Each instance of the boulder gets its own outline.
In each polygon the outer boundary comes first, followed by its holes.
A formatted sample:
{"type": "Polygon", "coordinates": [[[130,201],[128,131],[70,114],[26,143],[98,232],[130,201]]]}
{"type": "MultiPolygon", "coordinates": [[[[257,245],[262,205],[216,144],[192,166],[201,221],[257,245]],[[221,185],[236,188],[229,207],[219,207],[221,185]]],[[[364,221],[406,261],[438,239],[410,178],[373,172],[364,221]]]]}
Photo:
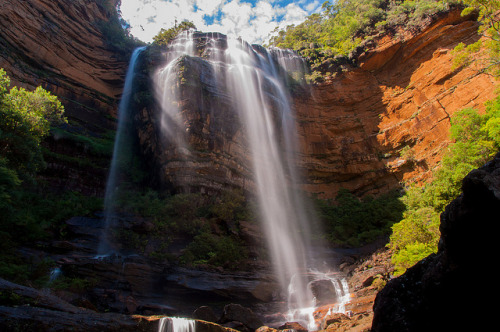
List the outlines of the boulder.
{"type": "Polygon", "coordinates": [[[299,332],[306,332],[308,331],[307,328],[303,327],[300,323],[296,322],[287,322],[279,327],[278,326],[278,330],[289,330],[299,332]]]}
{"type": "Polygon", "coordinates": [[[250,309],[245,307],[239,304],[229,304],[224,307],[223,314],[221,318],[221,323],[234,322],[239,322],[243,324],[247,328],[252,331],[254,331],[260,327],[264,325],[260,318],[250,309]]]}
{"type": "Polygon", "coordinates": [[[327,329],[330,325],[335,324],[339,325],[340,324],[345,321],[351,320],[350,319],[347,315],[340,313],[333,313],[335,314],[331,314],[324,318],[322,322],[321,323],[321,329],[323,330],[327,329]]]}
{"type": "Polygon", "coordinates": [[[195,319],[202,320],[210,322],[214,322],[214,323],[218,321],[218,318],[212,308],[207,306],[202,306],[198,308],[193,312],[193,318],[195,319]]]}
{"type": "Polygon", "coordinates": [[[316,299],[316,304],[320,306],[323,305],[336,303],[338,300],[338,296],[334,287],[333,282],[337,282],[336,280],[323,279],[319,280],[315,280],[310,283],[311,290],[313,294],[316,299]]]}

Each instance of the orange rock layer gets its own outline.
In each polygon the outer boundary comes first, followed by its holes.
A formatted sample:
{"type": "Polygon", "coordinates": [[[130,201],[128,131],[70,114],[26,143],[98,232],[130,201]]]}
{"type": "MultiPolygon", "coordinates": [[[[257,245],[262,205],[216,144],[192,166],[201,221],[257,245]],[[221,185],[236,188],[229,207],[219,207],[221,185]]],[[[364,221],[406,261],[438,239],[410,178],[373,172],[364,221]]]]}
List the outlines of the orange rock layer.
{"type": "Polygon", "coordinates": [[[453,69],[452,61],[453,57],[452,51],[459,42],[470,43],[477,40],[477,22],[460,16],[460,11],[455,11],[437,20],[419,33],[400,33],[400,37],[386,36],[379,39],[376,47],[362,54],[358,61],[359,67],[330,78],[325,83],[313,86],[311,96],[295,99],[301,144],[299,163],[305,175],[303,186],[307,191],[325,198],[334,198],[339,188],[346,188],[360,195],[382,193],[401,187],[402,183],[421,183],[428,180],[450,142],[450,116],[457,111],[469,107],[484,111],[484,102],[495,97],[496,84],[494,78],[473,68],[453,69]]]}
{"type": "Polygon", "coordinates": [[[92,123],[112,128],[112,123],[106,123],[105,115],[116,114],[117,100],[120,96],[128,62],[119,59],[116,51],[106,44],[104,36],[99,26],[109,19],[106,10],[94,0],[74,0],[65,2],[48,0],[10,0],[0,2],[0,68],[4,68],[12,80],[11,84],[31,89],[40,85],[56,94],[65,105],[67,115],[87,124],[92,123]]]}

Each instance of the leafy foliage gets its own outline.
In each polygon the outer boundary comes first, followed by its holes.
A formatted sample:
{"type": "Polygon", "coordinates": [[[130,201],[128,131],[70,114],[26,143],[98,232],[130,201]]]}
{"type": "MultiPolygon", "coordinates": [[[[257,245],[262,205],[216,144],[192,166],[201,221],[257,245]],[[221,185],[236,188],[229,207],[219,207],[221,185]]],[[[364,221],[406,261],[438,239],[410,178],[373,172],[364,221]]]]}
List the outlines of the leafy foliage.
{"type": "Polygon", "coordinates": [[[44,168],[44,163],[41,142],[48,135],[51,125],[59,125],[67,122],[63,115],[64,109],[58,99],[40,87],[31,92],[18,87],[9,88],[10,80],[3,69],[0,69],[0,229],[0,276],[17,281],[34,280],[42,275],[46,276],[47,264],[39,262],[27,262],[11,250],[20,244],[32,244],[51,235],[58,237],[63,231],[60,222],[76,214],[85,215],[102,208],[102,199],[86,197],[76,193],[68,193],[54,194],[46,191],[41,184],[36,181],[37,172],[44,168]]]}
{"type": "Polygon", "coordinates": [[[298,25],[291,25],[282,30],[275,30],[273,35],[270,39],[270,45],[298,50],[306,57],[310,58],[313,62],[320,61],[326,57],[334,55],[347,55],[357,47],[369,36],[384,31],[388,28],[403,24],[407,28],[417,27],[425,18],[449,9],[449,4],[455,1],[415,0],[396,0],[392,1],[384,0],[339,0],[332,3],[327,1],[323,4],[321,13],[315,13],[309,16],[306,21],[298,25]]]}
{"type": "Polygon", "coordinates": [[[488,72],[495,76],[500,76],[500,19],[498,15],[500,8],[500,1],[496,0],[462,0],[461,2],[467,6],[462,13],[463,16],[476,12],[478,13],[478,20],[481,24],[479,30],[479,34],[484,38],[468,45],[461,43],[455,48],[454,68],[461,66],[475,64],[482,71],[488,72]],[[485,50],[486,54],[480,54],[485,50]]]}
{"type": "Polygon", "coordinates": [[[369,196],[361,200],[345,189],[339,191],[334,203],[322,200],[316,200],[320,218],[324,221],[328,240],[335,245],[357,247],[373,241],[382,236],[387,236],[390,232],[390,227],[396,222],[401,220],[401,216],[405,206],[398,200],[398,194],[394,192],[380,197],[374,198],[369,196]]]}
{"type": "Polygon", "coordinates": [[[392,259],[396,269],[396,274],[400,274],[419,260],[436,251],[440,235],[439,230],[439,217],[449,203],[460,194],[462,179],[471,171],[487,162],[500,149],[500,142],[498,134],[500,130],[500,97],[488,103],[485,114],[480,114],[472,109],[466,109],[455,113],[452,118],[451,125],[451,138],[456,141],[450,145],[449,150],[444,156],[441,162],[440,168],[433,172],[433,181],[422,187],[412,186],[402,199],[406,206],[403,219],[400,223],[394,225],[389,245],[394,251],[392,259]]]}
{"type": "Polygon", "coordinates": [[[154,224],[154,228],[147,235],[125,232],[118,234],[119,239],[126,242],[135,249],[143,252],[148,241],[155,240],[161,241],[162,247],[153,252],[147,253],[151,258],[166,259],[176,259],[169,254],[168,249],[174,238],[185,238],[187,243],[181,256],[176,258],[178,262],[189,265],[200,265],[223,266],[229,268],[236,268],[238,263],[246,257],[246,251],[238,234],[238,223],[242,220],[252,220],[247,201],[241,192],[237,190],[232,190],[208,197],[200,194],[187,194],[163,195],[153,190],[138,192],[129,189],[122,192],[116,203],[116,208],[123,213],[131,213],[145,218],[154,224]]]}
{"type": "Polygon", "coordinates": [[[243,248],[238,242],[238,239],[232,236],[226,235],[221,236],[212,234],[208,232],[202,232],[195,236],[192,242],[188,245],[181,258],[185,263],[195,265],[207,264],[209,265],[236,268],[239,262],[246,257],[246,253],[243,248]]]}
{"type": "Polygon", "coordinates": [[[179,25],[175,24],[174,27],[167,29],[162,28],[158,34],[153,38],[153,44],[159,46],[163,45],[167,45],[178,35],[183,31],[192,29],[196,29],[195,25],[192,22],[184,20],[179,25]]]}
{"type": "Polygon", "coordinates": [[[59,124],[67,121],[63,116],[64,109],[56,96],[52,96],[49,92],[40,87],[31,92],[21,88],[14,87],[9,91],[10,80],[3,69],[0,70],[0,157],[4,158],[7,166],[25,179],[34,175],[44,164],[40,144],[43,138],[48,135],[51,124],[59,124]]]}

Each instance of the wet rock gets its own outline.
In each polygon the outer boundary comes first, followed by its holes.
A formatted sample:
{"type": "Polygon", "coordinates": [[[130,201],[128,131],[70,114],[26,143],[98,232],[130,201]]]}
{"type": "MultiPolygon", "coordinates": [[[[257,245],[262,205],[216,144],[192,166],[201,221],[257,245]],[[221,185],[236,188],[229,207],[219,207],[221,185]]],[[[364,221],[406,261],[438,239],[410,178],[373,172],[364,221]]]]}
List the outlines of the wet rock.
{"type": "Polygon", "coordinates": [[[200,320],[196,320],[195,323],[195,331],[198,332],[235,332],[237,331],[229,327],[225,327],[214,323],[200,320]]]}
{"type": "Polygon", "coordinates": [[[264,325],[259,317],[250,309],[243,306],[239,304],[227,304],[224,308],[223,314],[220,320],[221,323],[234,322],[240,322],[244,326],[250,330],[253,331],[260,327],[264,325]]]}
{"type": "Polygon", "coordinates": [[[103,314],[92,312],[79,311],[75,313],[62,312],[43,308],[27,306],[19,307],[6,307],[0,306],[0,328],[4,331],[12,331],[21,329],[29,331],[82,331],[80,332],[89,331],[93,332],[108,331],[137,331],[138,329],[136,321],[129,317],[124,315],[107,313],[103,314]]]}
{"type": "Polygon", "coordinates": [[[332,282],[337,282],[336,280],[332,281],[333,280],[322,279],[324,280],[316,280],[310,283],[311,290],[316,300],[317,305],[322,306],[320,305],[335,303],[338,301],[338,296],[334,286],[332,282]]]}
{"type": "Polygon", "coordinates": [[[288,322],[278,327],[278,330],[287,330],[301,332],[306,332],[308,331],[307,328],[303,327],[300,323],[296,322],[288,322]]]}
{"type": "Polygon", "coordinates": [[[198,308],[193,312],[193,318],[210,322],[214,322],[214,323],[218,321],[218,318],[212,308],[207,306],[202,306],[198,308]]]}
{"type": "Polygon", "coordinates": [[[16,294],[16,297],[19,297],[19,301],[23,301],[25,302],[15,303],[12,304],[31,303],[36,303],[38,306],[54,310],[66,312],[71,313],[76,313],[81,311],[81,309],[72,305],[56,296],[52,295],[51,293],[42,291],[29,287],[24,286],[8,281],[4,279],[0,278],[0,291],[4,294],[16,294]]]}

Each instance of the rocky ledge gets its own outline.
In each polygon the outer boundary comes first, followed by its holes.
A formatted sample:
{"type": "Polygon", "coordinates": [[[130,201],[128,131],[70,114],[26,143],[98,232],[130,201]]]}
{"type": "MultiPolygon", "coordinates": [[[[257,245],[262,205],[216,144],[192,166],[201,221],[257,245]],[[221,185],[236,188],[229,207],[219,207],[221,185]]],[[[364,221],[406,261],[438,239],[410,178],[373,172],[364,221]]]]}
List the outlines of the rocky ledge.
{"type": "MultiPolygon", "coordinates": [[[[160,316],[146,316],[134,315],[130,316],[114,313],[100,313],[87,309],[74,306],[47,292],[19,285],[0,279],[0,292],[1,296],[0,309],[0,330],[5,331],[75,331],[88,332],[115,331],[154,332],[158,331],[160,316]]],[[[236,332],[235,330],[202,320],[195,320],[196,332],[236,332]]]]}

